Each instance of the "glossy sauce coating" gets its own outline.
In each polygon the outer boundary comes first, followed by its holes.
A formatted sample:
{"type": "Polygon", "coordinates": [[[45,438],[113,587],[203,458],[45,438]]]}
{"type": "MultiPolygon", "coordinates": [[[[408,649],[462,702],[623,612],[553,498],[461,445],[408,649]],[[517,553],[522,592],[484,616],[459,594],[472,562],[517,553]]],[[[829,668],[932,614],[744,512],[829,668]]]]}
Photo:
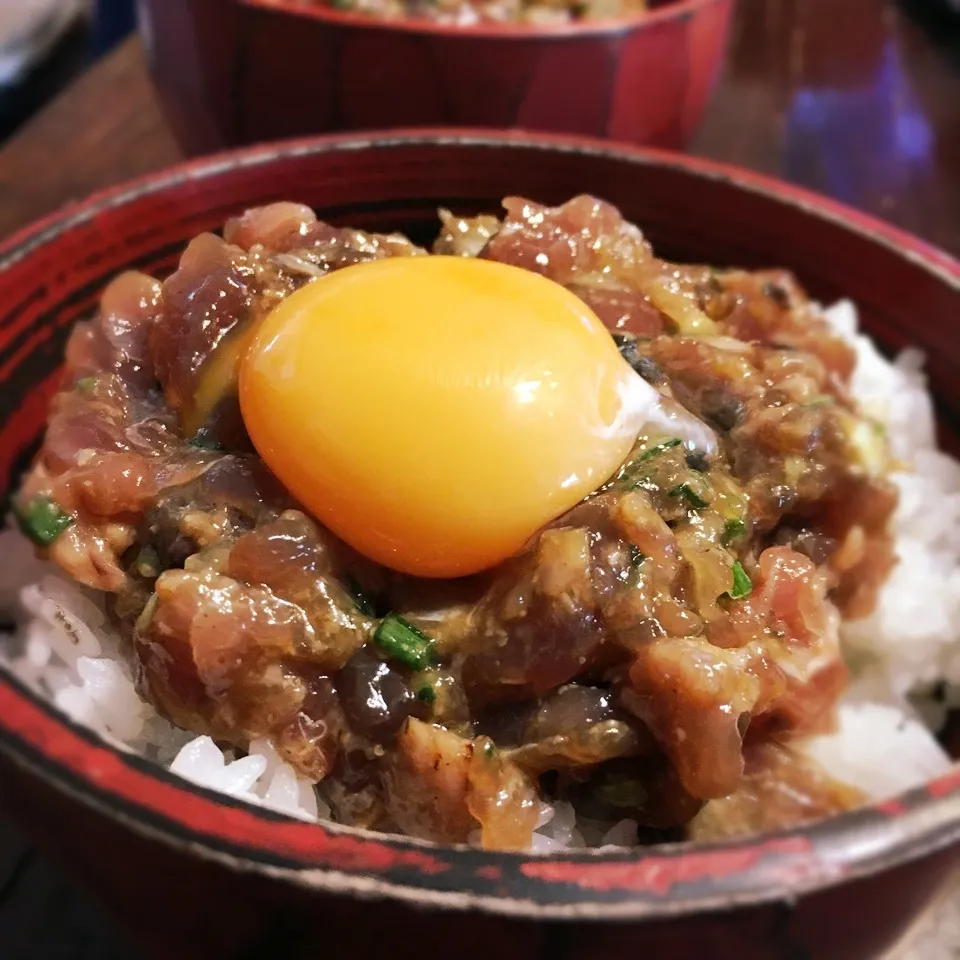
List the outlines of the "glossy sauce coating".
{"type": "Polygon", "coordinates": [[[140,665],[144,691],[172,721],[241,749],[253,737],[269,737],[284,758],[313,780],[341,822],[499,848],[525,847],[538,818],[538,799],[570,798],[596,824],[636,819],[643,839],[720,837],[822,817],[859,801],[782,744],[827,725],[846,678],[836,636],[839,619],[868,612],[893,559],[886,525],[896,499],[887,477],[886,445],[848,396],[853,353],[828,327],[789,276],[674,265],[657,259],[639,231],[603,202],[581,196],[555,209],[508,197],[503,220],[445,217],[435,249],[448,256],[481,257],[539,273],[582,300],[614,333],[622,357],[658,395],[661,411],[603,487],[555,518],[514,557],[485,574],[451,580],[411,577],[370,561],[323,526],[256,456],[239,413],[235,344],[293,292],[357,262],[426,254],[401,237],[334,229],[293,203],[254,210],[188,250],[178,271],[163,283],[128,274],[105,291],[100,317],[75,331],[67,350],[67,381],[53,404],[44,445],[20,497],[45,496],[71,519],[48,554],[78,581],[108,592],[140,665]],[[388,614],[408,624],[405,645],[386,648],[378,638],[388,614]],[[239,285],[235,315],[202,327],[212,304],[230,300],[239,285]],[[210,408],[200,428],[192,422],[201,392],[210,408]]]}

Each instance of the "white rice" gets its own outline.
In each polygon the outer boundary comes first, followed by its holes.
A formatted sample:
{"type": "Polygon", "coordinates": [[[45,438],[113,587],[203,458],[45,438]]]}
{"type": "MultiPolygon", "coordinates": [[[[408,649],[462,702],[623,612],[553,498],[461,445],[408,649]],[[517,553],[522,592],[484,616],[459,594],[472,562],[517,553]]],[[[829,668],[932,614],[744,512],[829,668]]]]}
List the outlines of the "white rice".
{"type": "MultiPolygon", "coordinates": [[[[949,768],[950,761],[930,731],[942,724],[948,704],[960,706],[960,464],[936,450],[933,408],[917,351],[905,351],[893,364],[883,358],[869,339],[858,333],[856,310],[845,301],[825,311],[825,316],[855,347],[859,357],[852,388],[867,412],[884,426],[897,457],[912,468],[894,475],[902,498],[893,523],[899,562],[884,588],[876,612],[864,620],[844,624],[841,634],[857,677],[840,706],[837,732],[808,741],[804,749],[834,775],[879,799],[913,787],[949,768]],[[934,700],[931,689],[944,681],[947,697],[934,700]]],[[[52,566],[37,560],[29,543],[16,532],[0,532],[0,608],[14,612],[16,633],[0,639],[0,659],[21,679],[50,698],[62,712],[119,747],[145,754],[192,783],[308,821],[330,818],[330,811],[311,784],[280,759],[267,740],[252,741],[243,757],[221,749],[209,736],[194,737],[164,721],[137,693],[129,660],[95,593],[68,582],[52,566]]],[[[632,846],[637,844],[637,822],[625,819],[611,826],[579,818],[570,803],[543,804],[532,850],[539,853],[574,847],[632,846]]]]}
{"type": "Polygon", "coordinates": [[[841,637],[856,678],[840,705],[837,732],[808,741],[804,749],[836,777],[879,799],[918,785],[950,768],[950,760],[932,734],[943,724],[948,707],[960,702],[960,464],[937,449],[935,415],[919,350],[906,350],[892,363],[883,358],[870,338],[860,333],[855,305],[845,300],[823,311],[828,322],[855,347],[858,356],[851,389],[866,413],[883,426],[895,455],[905,468],[892,475],[901,497],[892,523],[898,561],[880,595],[873,615],[841,625],[841,637]],[[947,684],[943,698],[934,697],[936,685],[947,684]]]}

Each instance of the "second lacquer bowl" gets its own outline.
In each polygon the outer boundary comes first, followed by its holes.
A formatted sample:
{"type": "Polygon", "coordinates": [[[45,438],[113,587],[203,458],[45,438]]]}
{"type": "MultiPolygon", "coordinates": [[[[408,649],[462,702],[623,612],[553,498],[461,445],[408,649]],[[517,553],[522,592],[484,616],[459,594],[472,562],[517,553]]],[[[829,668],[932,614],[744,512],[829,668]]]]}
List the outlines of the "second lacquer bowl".
{"type": "Polygon", "coordinates": [[[719,71],[734,0],[674,0],[627,19],[544,27],[527,24],[444,25],[424,20],[385,20],[338,10],[325,4],[305,5],[273,0],[140,0],[141,21],[152,73],[179,139],[193,153],[276,138],[335,131],[417,126],[509,127],[596,136],[640,144],[682,146],[702,115],[719,71]]]}

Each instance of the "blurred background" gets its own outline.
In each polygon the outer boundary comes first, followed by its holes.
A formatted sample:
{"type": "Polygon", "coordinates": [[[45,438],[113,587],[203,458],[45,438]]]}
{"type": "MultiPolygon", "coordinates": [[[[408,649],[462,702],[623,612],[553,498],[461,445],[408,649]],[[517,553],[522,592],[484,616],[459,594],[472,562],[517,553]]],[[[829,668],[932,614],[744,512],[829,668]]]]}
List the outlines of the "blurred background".
{"type": "MultiPolygon", "coordinates": [[[[744,166],[811,188],[895,223],[960,257],[960,0],[738,0],[724,45],[717,43],[718,80],[711,97],[678,127],[671,117],[653,118],[645,128],[625,126],[631,139],[682,144],[691,152],[744,166]]],[[[0,0],[0,234],[5,235],[63,204],[97,189],[176,161],[202,148],[195,132],[210,134],[209,146],[255,138],[232,97],[253,96],[249,103],[264,108],[264,122],[273,122],[287,78],[276,79],[279,96],[265,91],[258,73],[252,95],[231,87],[217,112],[186,135],[176,113],[193,96],[189,90],[177,101],[177,81],[189,81],[186,57],[200,35],[199,20],[177,20],[173,13],[192,6],[180,0],[143,0],[152,30],[138,38],[134,0],[0,0]],[[149,77],[150,56],[164,96],[159,96],[149,77]],[[165,50],[169,56],[165,75],[156,60],[165,50]]],[[[126,958],[135,956],[94,901],[41,857],[17,832],[0,820],[0,956],[14,960],[73,958],[126,958]]],[[[930,935],[909,955],[920,960],[943,960],[960,956],[960,911],[955,908],[933,917],[930,935]]],[[[289,69],[300,87],[329,84],[319,60],[303,50],[261,49],[275,70],[289,69]]],[[[658,60],[642,62],[634,90],[666,91],[681,59],[692,52],[661,45],[658,60]]],[[[227,70],[213,46],[202,58],[203,79],[252,70],[250,49],[227,70]]],[[[207,37],[222,43],[224,58],[230,31],[208,22],[207,37]]],[[[237,0],[195,0],[194,8],[227,10],[237,0]]],[[[563,117],[586,106],[566,100],[552,115],[563,117]]],[[[418,64],[405,60],[403,81],[408,83],[418,64]]],[[[261,8],[264,29],[274,26],[273,12],[261,8]]],[[[695,75],[699,65],[692,59],[686,73],[695,75]]]]}
{"type": "Polygon", "coordinates": [[[87,66],[108,51],[135,27],[134,0],[4,0],[0,5],[0,139],[4,140],[87,66]]]}
{"type": "MultiPolygon", "coordinates": [[[[513,62],[498,49],[457,47],[446,36],[423,57],[394,37],[329,36],[321,22],[277,12],[274,0],[139,0],[149,30],[137,41],[135,0],[0,0],[0,146],[6,145],[8,163],[0,165],[0,188],[8,205],[0,213],[0,234],[93,189],[220,146],[330,129],[428,124],[484,121],[486,110],[495,126],[508,108],[495,102],[497,82],[508,99],[515,84],[527,83],[524,107],[515,111],[514,122],[525,127],[597,133],[621,140],[670,146],[776,175],[884,217],[959,255],[960,196],[960,0],[712,0],[702,3],[702,17],[684,39],[667,24],[623,41],[621,52],[586,41],[555,64],[536,42],[513,62]],[[69,176],[41,171],[24,141],[51,149],[71,148],[70,162],[85,166],[69,176]],[[610,69],[610,59],[622,59],[612,90],[581,82],[610,69]],[[330,75],[329,51],[348,42],[356,51],[330,75]],[[109,137],[116,154],[102,159],[90,154],[99,136],[109,137]],[[576,87],[559,90],[572,63],[583,65],[576,87]],[[450,74],[488,65],[488,79],[450,74]],[[463,104],[443,86],[467,86],[463,104]],[[607,125],[595,130],[592,114],[607,111],[607,125]],[[530,57],[538,58],[536,83],[529,79],[530,57]],[[441,49],[453,49],[447,63],[435,64],[441,49]],[[402,90],[396,101],[383,102],[388,89],[402,90]],[[233,23],[237,9],[250,19],[245,25],[233,23]],[[152,66],[161,101],[146,76],[152,66]],[[370,63],[386,63],[378,80],[370,63]],[[379,83],[364,101],[362,86],[379,83]]],[[[687,0],[653,0],[654,9],[684,6],[687,0]]]]}

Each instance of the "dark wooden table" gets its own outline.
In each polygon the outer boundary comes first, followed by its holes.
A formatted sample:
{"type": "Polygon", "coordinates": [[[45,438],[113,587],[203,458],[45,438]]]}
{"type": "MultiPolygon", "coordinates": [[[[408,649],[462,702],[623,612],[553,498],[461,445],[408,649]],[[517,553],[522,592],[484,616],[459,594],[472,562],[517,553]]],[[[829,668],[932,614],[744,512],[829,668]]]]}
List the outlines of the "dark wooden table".
{"type": "MultiPolygon", "coordinates": [[[[934,13],[944,0],[741,0],[725,69],[712,105],[690,151],[751,168],[815,189],[893,222],[960,257],[960,19],[934,13]]],[[[149,82],[141,44],[129,40],[85,75],[0,150],[0,236],[94,190],[172,163],[184,156],[165,122],[149,82]]],[[[0,822],[0,956],[13,960],[136,956],[116,939],[94,905],[37,856],[15,831],[0,822]]],[[[934,916],[929,934],[905,956],[934,960],[960,956],[960,911],[948,909],[934,916]]]]}

